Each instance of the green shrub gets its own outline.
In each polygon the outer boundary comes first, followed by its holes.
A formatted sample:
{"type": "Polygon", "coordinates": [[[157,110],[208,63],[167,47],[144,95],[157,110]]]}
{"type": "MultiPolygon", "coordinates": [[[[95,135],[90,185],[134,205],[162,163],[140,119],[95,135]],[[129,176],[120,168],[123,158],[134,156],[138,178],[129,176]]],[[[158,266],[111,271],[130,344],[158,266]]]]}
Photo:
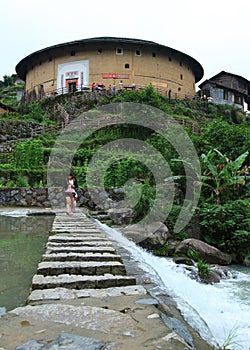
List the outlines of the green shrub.
{"type": "Polygon", "coordinates": [[[200,259],[199,254],[196,250],[189,248],[191,249],[188,249],[187,253],[187,257],[188,257],[193,260],[195,261],[199,261],[200,259]]]}
{"type": "Polygon", "coordinates": [[[169,230],[173,235],[172,234],[173,239],[178,240],[176,241],[181,241],[187,238],[188,236],[188,235],[185,229],[184,229],[177,233],[174,233],[174,230],[175,224],[180,213],[182,207],[179,205],[174,205],[176,204],[172,205],[170,212],[165,222],[165,223],[169,230]]]}
{"type": "Polygon", "coordinates": [[[163,245],[159,248],[153,250],[153,253],[158,256],[161,256],[165,257],[169,256],[169,247],[166,243],[165,245],[163,245]]]}
{"type": "Polygon", "coordinates": [[[197,264],[198,272],[199,275],[202,280],[207,281],[210,275],[210,269],[209,265],[205,263],[201,260],[199,260],[197,264]]]}
{"type": "Polygon", "coordinates": [[[201,231],[204,241],[215,246],[225,252],[236,254],[238,258],[242,259],[245,255],[249,254],[250,240],[250,208],[248,200],[237,200],[233,201],[229,201],[222,205],[204,203],[198,210],[201,220],[201,231]]]}
{"type": "Polygon", "coordinates": [[[20,187],[30,187],[28,183],[26,178],[20,174],[17,177],[17,178],[15,182],[15,187],[19,188],[20,187]]]}
{"type": "Polygon", "coordinates": [[[41,122],[43,121],[45,117],[45,113],[41,106],[41,105],[38,101],[28,104],[25,108],[25,114],[23,115],[23,119],[28,120],[32,120],[37,122],[41,122]]]}

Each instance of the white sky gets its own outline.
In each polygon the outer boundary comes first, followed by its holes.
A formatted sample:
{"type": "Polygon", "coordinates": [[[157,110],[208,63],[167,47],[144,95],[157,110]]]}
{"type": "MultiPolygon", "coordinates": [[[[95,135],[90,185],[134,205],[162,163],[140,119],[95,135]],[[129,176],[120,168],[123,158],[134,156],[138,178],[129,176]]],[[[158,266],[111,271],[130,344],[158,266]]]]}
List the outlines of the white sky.
{"type": "Polygon", "coordinates": [[[238,0],[233,2],[228,0],[211,0],[207,1],[197,0],[155,0],[151,1],[143,0],[49,0],[0,0],[1,9],[0,22],[0,80],[5,75],[15,74],[15,65],[23,58],[35,51],[57,44],[75,40],[103,36],[123,37],[150,40],[186,53],[196,59],[204,67],[204,77],[199,83],[209,78],[223,70],[243,77],[250,80],[250,0],[238,0]]]}

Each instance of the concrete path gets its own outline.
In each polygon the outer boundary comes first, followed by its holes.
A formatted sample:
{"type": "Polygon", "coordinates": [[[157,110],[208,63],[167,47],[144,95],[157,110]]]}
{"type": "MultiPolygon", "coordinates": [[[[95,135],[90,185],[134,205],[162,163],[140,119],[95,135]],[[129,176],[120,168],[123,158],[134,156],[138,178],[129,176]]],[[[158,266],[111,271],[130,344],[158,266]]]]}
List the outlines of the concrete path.
{"type": "Polygon", "coordinates": [[[189,327],[184,323],[176,318],[177,314],[174,306],[164,305],[150,296],[144,286],[137,283],[136,278],[127,274],[126,269],[121,257],[117,252],[113,244],[95,223],[79,210],[72,216],[68,216],[63,212],[57,212],[42,260],[38,265],[37,272],[32,281],[32,288],[26,306],[17,308],[0,318],[0,350],[62,349],[87,350],[124,350],[157,349],[180,350],[189,349],[208,350],[212,348],[208,345],[189,327]]]}

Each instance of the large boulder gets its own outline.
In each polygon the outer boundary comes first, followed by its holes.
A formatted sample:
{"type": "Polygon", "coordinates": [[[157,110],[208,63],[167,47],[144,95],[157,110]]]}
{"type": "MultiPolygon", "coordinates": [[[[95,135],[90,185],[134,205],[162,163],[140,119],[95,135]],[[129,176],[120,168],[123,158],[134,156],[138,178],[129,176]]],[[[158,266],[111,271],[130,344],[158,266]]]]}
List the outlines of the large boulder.
{"type": "Polygon", "coordinates": [[[140,224],[136,224],[130,225],[122,229],[124,236],[138,244],[143,247],[150,249],[159,248],[165,244],[168,240],[170,238],[170,234],[168,229],[166,225],[161,222],[155,222],[146,225],[140,224]]]}
{"type": "Polygon", "coordinates": [[[250,267],[250,257],[246,257],[243,262],[243,266],[244,265],[248,267],[250,267]]]}
{"type": "Polygon", "coordinates": [[[133,211],[133,209],[129,208],[112,208],[106,211],[112,221],[116,224],[121,225],[127,225],[132,221],[133,215],[132,217],[133,211]]]}
{"type": "Polygon", "coordinates": [[[190,249],[194,250],[199,253],[199,256],[204,262],[212,264],[224,265],[228,265],[231,263],[232,259],[230,255],[222,252],[218,249],[202,241],[195,239],[189,238],[191,239],[186,239],[181,242],[180,243],[177,247],[175,253],[178,254],[187,254],[188,250],[190,249]]]}

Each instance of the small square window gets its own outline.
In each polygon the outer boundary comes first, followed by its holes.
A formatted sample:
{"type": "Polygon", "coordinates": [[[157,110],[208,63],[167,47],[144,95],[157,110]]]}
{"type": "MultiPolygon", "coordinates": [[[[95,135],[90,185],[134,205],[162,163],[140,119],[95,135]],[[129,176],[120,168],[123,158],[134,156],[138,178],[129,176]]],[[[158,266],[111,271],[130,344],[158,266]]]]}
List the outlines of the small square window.
{"type": "Polygon", "coordinates": [[[125,65],[125,69],[129,69],[130,66],[127,62],[125,65]]]}
{"type": "Polygon", "coordinates": [[[180,88],[179,86],[178,91],[181,91],[181,87],[180,88]]]}
{"type": "Polygon", "coordinates": [[[71,56],[75,56],[76,53],[75,50],[72,50],[70,53],[71,56]]]}
{"type": "Polygon", "coordinates": [[[152,57],[156,57],[156,53],[154,51],[152,54],[152,57]]]}
{"type": "Polygon", "coordinates": [[[117,48],[116,50],[116,54],[119,55],[123,55],[123,49],[121,48],[117,48]]]}
{"type": "Polygon", "coordinates": [[[102,53],[102,49],[98,49],[98,54],[101,54],[102,53]]]}
{"type": "Polygon", "coordinates": [[[172,58],[170,56],[169,59],[170,63],[172,60],[172,58]]]}
{"type": "Polygon", "coordinates": [[[141,56],[141,51],[139,50],[135,50],[135,55],[137,56],[141,56]]]}

